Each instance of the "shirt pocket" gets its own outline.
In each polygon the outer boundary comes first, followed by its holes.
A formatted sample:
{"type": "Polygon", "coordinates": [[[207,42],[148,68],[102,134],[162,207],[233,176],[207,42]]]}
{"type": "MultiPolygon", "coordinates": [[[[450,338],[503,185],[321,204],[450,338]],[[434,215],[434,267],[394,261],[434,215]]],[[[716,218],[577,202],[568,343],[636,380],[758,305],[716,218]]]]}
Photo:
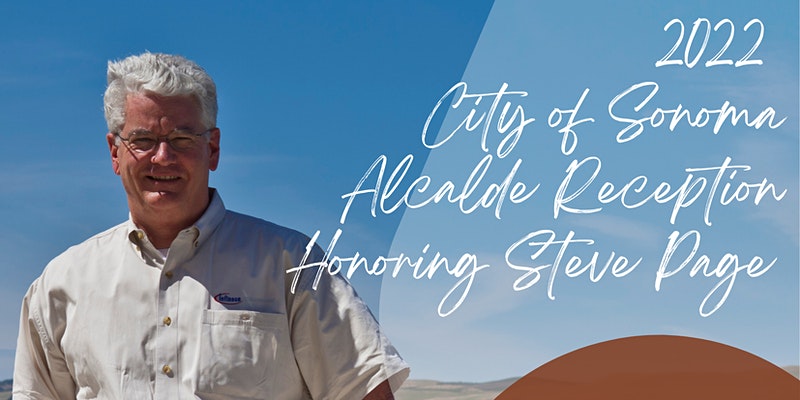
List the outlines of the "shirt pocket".
{"type": "Polygon", "coordinates": [[[276,370],[279,366],[279,347],[287,338],[286,315],[246,311],[220,310],[204,310],[201,332],[198,367],[198,395],[207,394],[200,398],[235,398],[239,399],[262,398],[270,398],[276,370]]]}

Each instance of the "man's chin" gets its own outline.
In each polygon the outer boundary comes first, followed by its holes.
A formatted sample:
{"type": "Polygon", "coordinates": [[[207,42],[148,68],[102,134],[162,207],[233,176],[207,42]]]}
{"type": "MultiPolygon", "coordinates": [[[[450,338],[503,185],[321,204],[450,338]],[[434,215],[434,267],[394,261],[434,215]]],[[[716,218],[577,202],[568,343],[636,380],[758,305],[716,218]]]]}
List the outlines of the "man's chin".
{"type": "Polygon", "coordinates": [[[151,191],[145,193],[144,198],[146,204],[153,208],[169,208],[173,207],[180,206],[182,202],[180,197],[178,193],[166,191],[151,191]]]}

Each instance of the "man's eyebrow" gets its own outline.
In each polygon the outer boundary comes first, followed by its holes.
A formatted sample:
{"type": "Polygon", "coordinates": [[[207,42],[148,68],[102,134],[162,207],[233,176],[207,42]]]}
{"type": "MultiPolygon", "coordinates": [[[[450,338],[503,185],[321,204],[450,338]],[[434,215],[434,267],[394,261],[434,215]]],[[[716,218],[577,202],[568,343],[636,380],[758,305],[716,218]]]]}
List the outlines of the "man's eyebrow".
{"type": "Polygon", "coordinates": [[[137,135],[146,135],[153,134],[150,130],[143,128],[135,128],[131,130],[127,133],[130,135],[136,134],[137,135]]]}

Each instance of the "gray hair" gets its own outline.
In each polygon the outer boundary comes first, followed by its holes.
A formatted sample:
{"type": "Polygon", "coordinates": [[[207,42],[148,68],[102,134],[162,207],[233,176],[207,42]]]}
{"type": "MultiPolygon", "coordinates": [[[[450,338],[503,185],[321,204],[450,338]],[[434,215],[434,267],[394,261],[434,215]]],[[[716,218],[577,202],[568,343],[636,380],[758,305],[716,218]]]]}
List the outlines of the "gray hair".
{"type": "Polygon", "coordinates": [[[125,103],[128,94],[153,94],[166,97],[181,96],[191,96],[197,100],[201,108],[201,119],[206,128],[216,127],[217,106],[216,89],[214,82],[204,69],[192,61],[177,55],[146,52],[140,55],[130,56],[122,60],[108,63],[107,80],[108,84],[104,97],[104,112],[109,131],[113,133],[119,133],[125,124],[125,103]]]}

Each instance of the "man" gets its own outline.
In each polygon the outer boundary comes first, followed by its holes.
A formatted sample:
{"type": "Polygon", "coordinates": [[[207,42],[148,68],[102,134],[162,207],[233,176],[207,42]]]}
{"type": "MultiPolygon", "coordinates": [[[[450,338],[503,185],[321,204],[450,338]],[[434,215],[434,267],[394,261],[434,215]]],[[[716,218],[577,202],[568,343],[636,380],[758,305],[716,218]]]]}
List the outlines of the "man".
{"type": "MultiPolygon", "coordinates": [[[[109,64],[104,107],[109,130],[107,137],[114,172],[121,177],[130,212],[129,220],[93,237],[57,256],[31,286],[23,302],[14,374],[14,399],[143,399],[147,398],[260,399],[390,399],[409,371],[364,304],[342,277],[323,274],[315,289],[316,269],[302,273],[293,291],[288,268],[301,265],[309,239],[292,230],[226,210],[218,193],[208,186],[209,171],[215,170],[219,161],[220,131],[216,126],[216,86],[204,70],[184,57],[146,53],[109,64]]],[[[320,248],[314,248],[312,257],[322,259],[320,248]]]]}

